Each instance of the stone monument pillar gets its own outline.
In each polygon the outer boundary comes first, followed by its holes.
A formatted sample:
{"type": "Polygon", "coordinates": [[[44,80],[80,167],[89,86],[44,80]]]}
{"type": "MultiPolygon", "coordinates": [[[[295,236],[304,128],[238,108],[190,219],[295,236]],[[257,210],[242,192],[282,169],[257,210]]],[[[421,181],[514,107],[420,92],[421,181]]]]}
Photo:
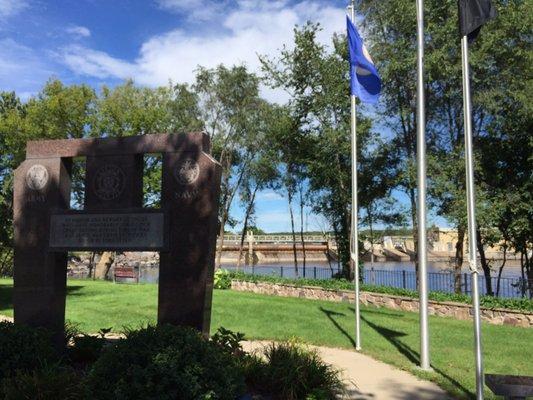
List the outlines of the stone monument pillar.
{"type": "Polygon", "coordinates": [[[164,154],[163,159],[162,203],[166,206],[170,223],[169,239],[172,245],[169,252],[161,252],[160,259],[159,301],[158,322],[192,326],[208,334],[210,324],[211,306],[216,238],[218,231],[217,223],[220,174],[218,164],[208,155],[196,148],[185,151],[164,154]]]}
{"type": "Polygon", "coordinates": [[[24,161],[15,172],[14,195],[14,279],[15,283],[13,300],[15,322],[34,326],[41,326],[56,332],[62,332],[64,325],[67,261],[67,253],[63,251],[49,251],[48,247],[50,228],[50,210],[65,210],[69,208],[70,198],[70,176],[67,169],[69,162],[65,162],[60,158],[39,158],[24,161]]]}
{"type": "Polygon", "coordinates": [[[221,174],[220,165],[209,155],[210,145],[208,136],[199,132],[176,135],[145,135],[135,137],[61,140],[29,142],[27,146],[27,160],[15,171],[14,205],[15,249],[14,322],[49,328],[60,338],[63,332],[65,315],[67,252],[76,250],[95,251],[160,251],[160,265],[158,322],[195,327],[205,333],[209,333],[217,227],[218,206],[221,174]],[[163,154],[161,209],[143,208],[143,154],[163,154]],[[70,166],[73,157],[86,157],[85,210],[70,210],[70,166]]]}

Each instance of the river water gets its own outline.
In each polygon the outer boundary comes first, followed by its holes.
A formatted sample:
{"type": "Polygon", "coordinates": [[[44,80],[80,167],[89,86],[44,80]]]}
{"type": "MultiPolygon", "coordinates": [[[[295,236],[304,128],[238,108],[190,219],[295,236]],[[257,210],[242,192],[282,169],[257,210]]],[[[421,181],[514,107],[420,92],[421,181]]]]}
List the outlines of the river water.
{"type": "MultiPolygon", "coordinates": [[[[408,272],[415,272],[415,266],[414,262],[389,262],[364,262],[364,270],[394,271],[399,272],[403,271],[408,272]]],[[[294,264],[293,263],[271,263],[259,264],[253,267],[256,271],[265,270],[270,270],[273,274],[277,273],[277,270],[283,268],[287,273],[286,277],[294,277],[295,273],[294,264]]],[[[453,267],[447,261],[428,261],[428,273],[448,273],[453,272],[453,267]]],[[[307,270],[312,270],[313,268],[337,271],[338,267],[337,263],[317,262],[309,262],[305,265],[307,270]]],[[[503,272],[502,276],[508,278],[518,278],[522,275],[519,267],[506,267],[503,272]]],[[[222,267],[232,270],[236,269],[235,264],[222,264],[222,267]]],[[[463,265],[462,273],[469,273],[469,268],[463,265]]],[[[492,276],[496,276],[498,272],[496,269],[492,271],[492,276]]],[[[302,270],[302,262],[298,262],[298,268],[302,270]]],[[[246,266],[246,271],[251,270],[252,266],[246,266]]],[[[244,266],[240,266],[242,271],[244,266]]],[[[300,275],[303,275],[302,271],[300,271],[300,275]]],[[[479,267],[479,268],[482,275],[481,267],[479,267]]]]}
{"type": "MultiPolygon", "coordinates": [[[[330,279],[339,272],[337,263],[317,262],[307,263],[305,271],[300,262],[297,273],[292,263],[277,263],[261,264],[253,266],[241,266],[237,268],[235,264],[222,264],[223,268],[233,271],[240,271],[248,274],[274,276],[289,278],[330,279]]],[[[378,262],[374,263],[366,262],[364,266],[364,282],[371,285],[386,286],[416,290],[416,276],[413,262],[378,262]]],[[[437,291],[454,293],[454,275],[448,262],[428,262],[428,282],[430,291],[437,291]]],[[[519,268],[512,267],[505,269],[500,282],[500,296],[510,298],[521,297],[523,293],[524,282],[521,278],[519,268]]],[[[157,283],[159,272],[157,267],[141,268],[139,282],[152,283],[157,283]]],[[[468,268],[463,268],[461,276],[462,293],[471,294],[472,280],[468,268]]],[[[481,295],[486,293],[486,282],[482,273],[478,279],[481,295]]],[[[492,273],[492,284],[495,291],[497,287],[497,270],[492,273]]]]}

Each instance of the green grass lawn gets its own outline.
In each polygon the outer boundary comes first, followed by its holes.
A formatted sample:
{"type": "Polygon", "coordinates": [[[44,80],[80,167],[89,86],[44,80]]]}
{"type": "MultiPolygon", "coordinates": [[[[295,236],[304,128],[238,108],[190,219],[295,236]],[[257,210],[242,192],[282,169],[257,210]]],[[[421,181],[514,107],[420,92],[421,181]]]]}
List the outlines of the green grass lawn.
{"type": "MultiPolygon", "coordinates": [[[[471,322],[439,317],[430,317],[431,347],[431,362],[434,372],[430,373],[417,370],[419,343],[418,314],[362,306],[362,344],[364,353],[428,379],[433,380],[446,390],[460,398],[472,397],[475,388],[472,326],[471,322]]],[[[333,347],[353,348],[354,315],[353,306],[348,304],[269,296],[217,290],[214,295],[212,331],[220,326],[245,333],[248,339],[271,339],[282,340],[296,337],[308,343],[333,347]]],[[[113,331],[120,331],[124,327],[137,327],[143,324],[156,322],[157,285],[117,285],[107,282],[74,280],[69,282],[67,302],[67,319],[76,324],[85,332],[97,332],[100,328],[113,327],[113,331]]],[[[485,371],[489,373],[499,373],[533,375],[533,329],[483,324],[483,335],[485,371]]],[[[12,315],[12,280],[0,279],[0,314],[12,315]]],[[[494,398],[486,391],[487,398],[494,398]]]]}

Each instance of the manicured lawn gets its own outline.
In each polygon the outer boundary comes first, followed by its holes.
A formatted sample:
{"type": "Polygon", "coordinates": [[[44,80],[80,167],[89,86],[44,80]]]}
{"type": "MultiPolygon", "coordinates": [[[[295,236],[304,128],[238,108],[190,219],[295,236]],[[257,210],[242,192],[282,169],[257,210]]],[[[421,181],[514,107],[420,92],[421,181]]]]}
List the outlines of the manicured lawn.
{"type": "MultiPolygon", "coordinates": [[[[381,309],[362,307],[362,344],[364,352],[376,358],[436,382],[442,387],[460,398],[471,398],[474,387],[472,323],[439,317],[430,317],[432,374],[417,370],[419,341],[418,314],[381,309]]],[[[277,297],[227,291],[215,291],[214,298],[212,331],[221,326],[245,333],[248,339],[274,339],[279,340],[297,337],[308,343],[333,347],[353,348],[353,306],[348,304],[277,297]]],[[[112,327],[117,332],[126,326],[133,327],[156,321],[157,285],[115,285],[108,282],[70,281],[67,302],[67,318],[80,326],[83,331],[96,332],[101,328],[112,327]]],[[[533,329],[483,324],[485,371],[491,373],[533,375],[533,329]]],[[[11,293],[12,281],[4,279],[0,281],[0,314],[12,315],[11,293]]],[[[487,398],[494,398],[486,391],[487,398]]]]}

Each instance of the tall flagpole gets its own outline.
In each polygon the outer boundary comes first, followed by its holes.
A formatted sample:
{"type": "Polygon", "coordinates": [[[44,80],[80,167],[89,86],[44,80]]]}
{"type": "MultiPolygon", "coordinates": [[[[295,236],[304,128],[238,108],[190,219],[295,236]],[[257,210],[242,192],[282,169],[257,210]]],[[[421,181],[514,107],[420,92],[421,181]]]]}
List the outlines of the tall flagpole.
{"type": "Polygon", "coordinates": [[[477,243],[475,209],[475,195],[474,184],[473,161],[472,129],[471,118],[471,104],[469,74],[468,47],[468,40],[467,36],[463,36],[461,40],[462,50],[462,65],[464,113],[465,158],[466,172],[467,207],[468,229],[469,257],[469,265],[471,272],[472,298],[474,313],[475,354],[476,370],[476,394],[478,400],[483,400],[483,364],[481,342],[481,329],[478,278],[479,272],[477,266],[477,243]]]}
{"type": "Polygon", "coordinates": [[[417,40],[418,44],[417,59],[417,157],[418,211],[417,215],[418,225],[418,244],[419,290],[420,330],[420,368],[424,370],[430,370],[429,347],[428,306],[427,269],[427,250],[426,246],[427,242],[426,225],[426,149],[425,126],[425,106],[424,83],[424,10],[423,0],[417,0],[417,40]]]}
{"type": "MultiPolygon", "coordinates": [[[[351,97],[351,138],[352,192],[352,206],[351,211],[352,215],[351,222],[350,253],[354,268],[355,302],[355,334],[356,350],[361,350],[360,325],[359,277],[359,262],[358,239],[358,214],[357,187],[357,144],[356,129],[357,125],[356,112],[356,96],[352,94],[351,97]]],[[[351,21],[355,24],[355,0],[351,0],[351,4],[349,7],[351,15],[351,21]]]]}

